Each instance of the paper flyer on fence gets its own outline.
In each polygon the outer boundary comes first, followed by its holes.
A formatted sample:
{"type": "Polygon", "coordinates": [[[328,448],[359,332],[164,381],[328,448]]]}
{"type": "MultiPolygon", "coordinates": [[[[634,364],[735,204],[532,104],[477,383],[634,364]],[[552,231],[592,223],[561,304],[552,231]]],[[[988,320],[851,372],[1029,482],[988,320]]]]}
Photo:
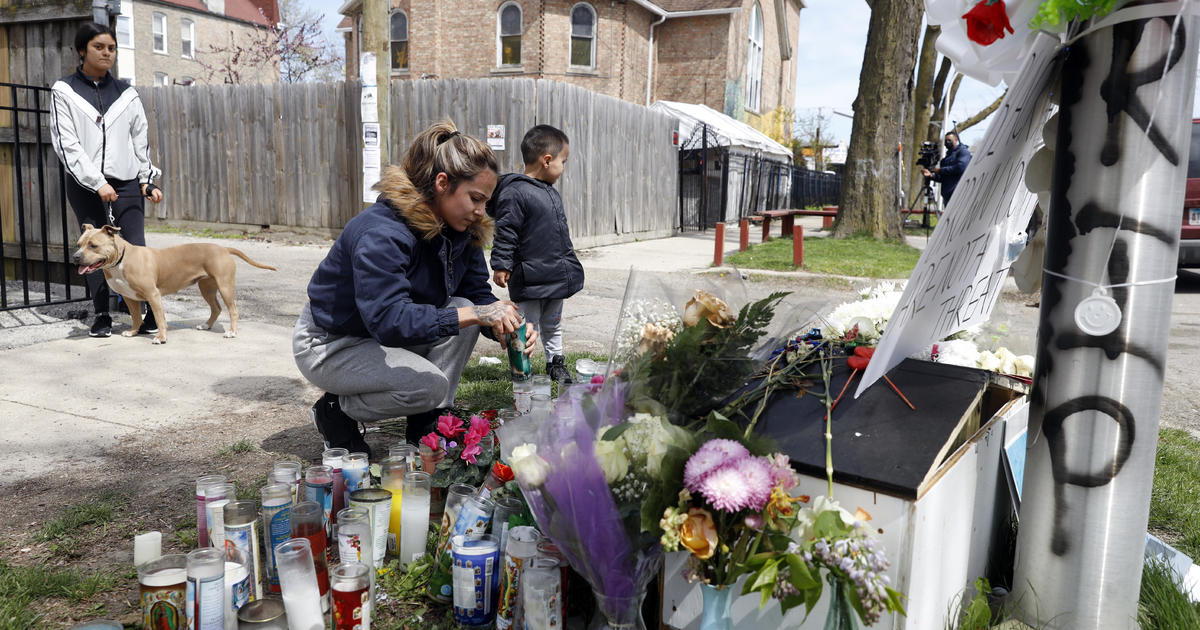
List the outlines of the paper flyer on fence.
{"type": "Polygon", "coordinates": [[[1050,90],[1059,40],[1041,34],[1032,45],[1019,76],[1010,87],[981,144],[971,147],[973,156],[913,273],[855,393],[856,397],[895,365],[939,340],[968,327],[988,321],[1015,254],[1009,250],[1010,237],[1025,230],[1038,198],[1024,185],[1025,169],[1035,151],[1042,146],[1042,128],[1054,111],[1050,90]]]}

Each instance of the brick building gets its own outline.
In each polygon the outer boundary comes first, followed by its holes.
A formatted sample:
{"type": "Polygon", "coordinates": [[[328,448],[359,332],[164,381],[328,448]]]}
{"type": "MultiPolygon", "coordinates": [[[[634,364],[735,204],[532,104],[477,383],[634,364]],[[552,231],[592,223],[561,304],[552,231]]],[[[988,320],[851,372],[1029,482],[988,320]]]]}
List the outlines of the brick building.
{"type": "MultiPolygon", "coordinates": [[[[121,0],[116,26],[119,49],[116,75],[136,85],[186,85],[204,82],[205,71],[195,58],[215,46],[228,46],[231,41],[241,41],[254,36],[256,29],[269,28],[278,21],[278,7],[275,0],[121,0]]],[[[258,83],[279,82],[278,68],[271,65],[246,70],[258,83]]]]}
{"type": "MultiPolygon", "coordinates": [[[[515,76],[551,79],[572,83],[603,94],[642,104],[665,100],[703,104],[761,128],[775,109],[792,107],[796,74],[794,48],[798,42],[799,16],[804,0],[525,0],[390,0],[391,62],[393,79],[506,77],[515,76]]],[[[345,35],[347,79],[357,79],[363,0],[348,0],[339,11],[345,16],[338,28],[345,35]]]]}

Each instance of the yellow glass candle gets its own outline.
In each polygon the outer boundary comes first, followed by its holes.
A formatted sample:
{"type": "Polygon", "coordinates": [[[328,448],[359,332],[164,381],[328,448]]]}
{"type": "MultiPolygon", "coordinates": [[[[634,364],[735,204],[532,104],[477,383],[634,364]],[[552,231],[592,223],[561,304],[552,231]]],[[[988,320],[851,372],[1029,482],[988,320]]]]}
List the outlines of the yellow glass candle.
{"type": "Polygon", "coordinates": [[[395,555],[399,553],[399,542],[401,538],[401,507],[403,491],[403,477],[409,470],[408,459],[401,457],[390,457],[381,463],[381,483],[382,489],[390,491],[392,495],[387,540],[387,555],[395,555]]]}

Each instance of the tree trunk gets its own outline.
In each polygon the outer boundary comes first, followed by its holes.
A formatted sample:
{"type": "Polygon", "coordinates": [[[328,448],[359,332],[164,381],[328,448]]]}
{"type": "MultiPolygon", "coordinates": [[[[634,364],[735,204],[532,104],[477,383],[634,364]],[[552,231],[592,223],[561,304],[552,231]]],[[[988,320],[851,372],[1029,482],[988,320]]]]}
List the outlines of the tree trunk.
{"type": "Polygon", "coordinates": [[[922,0],[874,0],[857,95],[854,104],[855,113],[843,184],[839,219],[834,236],[844,237],[864,232],[876,238],[899,239],[903,237],[900,212],[903,201],[900,188],[902,172],[898,147],[905,139],[909,118],[907,97],[911,90],[923,4],[922,0]]]}
{"type": "Polygon", "coordinates": [[[912,98],[912,121],[904,158],[905,162],[904,167],[907,175],[905,179],[907,196],[910,200],[922,186],[922,177],[915,161],[921,144],[928,139],[931,114],[936,103],[933,81],[938,54],[934,45],[941,28],[936,25],[928,25],[924,32],[917,69],[917,79],[912,98]]]}

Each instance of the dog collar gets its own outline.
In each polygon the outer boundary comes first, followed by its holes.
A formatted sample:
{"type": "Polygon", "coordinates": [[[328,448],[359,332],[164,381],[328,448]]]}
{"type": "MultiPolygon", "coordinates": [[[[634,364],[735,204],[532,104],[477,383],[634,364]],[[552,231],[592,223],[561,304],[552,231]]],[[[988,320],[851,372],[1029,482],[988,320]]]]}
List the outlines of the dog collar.
{"type": "Polygon", "coordinates": [[[122,249],[120,258],[112,265],[108,266],[108,268],[113,268],[119,266],[123,260],[124,257],[128,248],[122,249]]]}

